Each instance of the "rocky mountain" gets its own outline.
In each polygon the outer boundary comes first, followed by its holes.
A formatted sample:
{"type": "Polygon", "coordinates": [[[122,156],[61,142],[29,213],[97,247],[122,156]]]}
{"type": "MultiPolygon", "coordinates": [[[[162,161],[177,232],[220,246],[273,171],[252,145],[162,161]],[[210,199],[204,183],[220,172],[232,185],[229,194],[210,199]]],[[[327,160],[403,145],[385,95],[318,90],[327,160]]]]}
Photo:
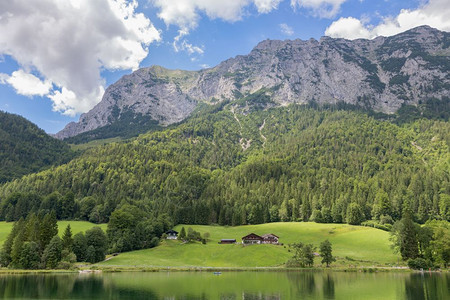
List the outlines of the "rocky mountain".
{"type": "Polygon", "coordinates": [[[227,100],[237,100],[256,93],[263,93],[269,96],[274,105],[286,105],[292,103],[305,103],[312,101],[322,104],[342,102],[356,105],[379,112],[388,113],[396,112],[403,104],[415,105],[426,99],[448,97],[450,93],[450,33],[439,31],[427,26],[422,26],[391,37],[378,37],[372,40],[360,39],[354,41],[324,37],[319,40],[266,40],[259,43],[248,55],[240,56],[226,60],[213,68],[196,71],[168,70],[158,66],[140,69],[129,75],[125,76],[107,89],[101,102],[86,114],[82,114],[78,123],[70,123],[55,136],[61,139],[75,136],[81,133],[112,125],[125,119],[133,126],[137,126],[133,119],[147,118],[156,124],[163,126],[179,122],[187,118],[195,109],[199,103],[213,104],[227,100]]]}

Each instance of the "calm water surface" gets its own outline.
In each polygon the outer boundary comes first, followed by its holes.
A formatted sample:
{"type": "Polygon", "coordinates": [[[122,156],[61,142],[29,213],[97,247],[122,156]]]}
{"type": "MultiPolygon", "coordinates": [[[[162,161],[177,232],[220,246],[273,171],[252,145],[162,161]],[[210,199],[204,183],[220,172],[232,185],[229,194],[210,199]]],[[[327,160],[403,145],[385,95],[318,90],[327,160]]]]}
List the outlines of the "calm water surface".
{"type": "Polygon", "coordinates": [[[450,299],[449,288],[450,274],[374,273],[309,272],[224,272],[220,275],[215,275],[211,272],[165,272],[151,273],[137,272],[127,273],[86,274],[51,274],[29,275],[0,275],[0,299],[7,299],[192,299],[336,299],[450,299]]]}

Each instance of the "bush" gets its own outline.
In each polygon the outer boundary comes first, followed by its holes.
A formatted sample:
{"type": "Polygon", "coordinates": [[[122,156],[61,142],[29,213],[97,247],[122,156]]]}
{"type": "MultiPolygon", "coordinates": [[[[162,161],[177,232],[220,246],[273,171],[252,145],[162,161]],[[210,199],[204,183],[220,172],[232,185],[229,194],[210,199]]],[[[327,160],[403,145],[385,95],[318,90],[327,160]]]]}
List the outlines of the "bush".
{"type": "Polygon", "coordinates": [[[386,231],[391,231],[392,227],[392,225],[387,223],[385,224],[381,224],[376,221],[372,220],[370,220],[361,223],[361,226],[377,228],[378,229],[386,231]]]}
{"type": "Polygon", "coordinates": [[[432,268],[433,266],[433,264],[428,260],[426,260],[422,258],[415,258],[417,259],[412,259],[408,260],[408,267],[415,270],[425,269],[432,268]]]}
{"type": "Polygon", "coordinates": [[[322,215],[321,211],[317,209],[313,210],[313,211],[311,215],[310,220],[315,222],[317,223],[321,223],[323,222],[322,215]]]}
{"type": "Polygon", "coordinates": [[[390,215],[382,215],[380,218],[380,223],[383,225],[392,224],[390,225],[394,224],[394,221],[390,215]]]}
{"type": "Polygon", "coordinates": [[[287,268],[300,268],[301,266],[299,262],[295,259],[291,258],[293,259],[289,259],[286,263],[285,265],[286,267],[287,268]]]}

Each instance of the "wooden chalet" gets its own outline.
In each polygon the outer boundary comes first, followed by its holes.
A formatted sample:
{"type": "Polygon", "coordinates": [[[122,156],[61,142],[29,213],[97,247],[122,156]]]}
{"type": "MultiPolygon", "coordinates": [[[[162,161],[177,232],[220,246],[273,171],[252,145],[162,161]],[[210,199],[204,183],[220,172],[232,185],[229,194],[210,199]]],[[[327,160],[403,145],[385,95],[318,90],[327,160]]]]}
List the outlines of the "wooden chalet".
{"type": "Polygon", "coordinates": [[[264,240],[263,237],[260,236],[253,233],[250,234],[246,236],[242,237],[242,243],[245,244],[261,244],[263,241],[264,240]]]}
{"type": "Polygon", "coordinates": [[[174,230],[170,230],[166,232],[167,238],[165,239],[176,240],[177,238],[178,232],[174,230]]]}
{"type": "Polygon", "coordinates": [[[262,235],[264,245],[265,244],[279,244],[278,239],[279,241],[279,237],[274,234],[271,233],[269,234],[262,235]]]}
{"type": "Polygon", "coordinates": [[[221,244],[234,244],[236,243],[236,239],[220,239],[222,240],[218,243],[221,244]]]}

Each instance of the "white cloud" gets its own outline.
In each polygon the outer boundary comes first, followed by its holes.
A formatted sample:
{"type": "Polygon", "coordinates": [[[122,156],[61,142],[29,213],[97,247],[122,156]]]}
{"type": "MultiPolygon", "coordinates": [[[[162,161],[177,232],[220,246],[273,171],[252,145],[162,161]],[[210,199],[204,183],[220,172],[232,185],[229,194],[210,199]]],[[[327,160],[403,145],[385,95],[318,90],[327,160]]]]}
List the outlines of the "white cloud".
{"type": "Polygon", "coordinates": [[[351,17],[346,18],[341,18],[337,21],[333,22],[330,27],[327,28],[325,34],[332,37],[339,38],[355,39],[360,38],[373,38],[372,34],[363,24],[361,20],[351,17]]]}
{"type": "Polygon", "coordinates": [[[253,4],[259,13],[268,13],[278,8],[279,3],[283,0],[235,0],[227,1],[205,0],[152,0],[153,4],[160,9],[158,16],[168,25],[175,25],[183,29],[187,30],[196,28],[200,17],[200,13],[204,13],[211,19],[220,19],[231,22],[237,21],[241,19],[243,14],[244,8],[253,4]]]}
{"type": "Polygon", "coordinates": [[[292,36],[294,33],[293,28],[288,25],[285,23],[281,23],[283,24],[279,24],[280,29],[282,33],[283,34],[287,36],[292,36]]]}
{"type": "Polygon", "coordinates": [[[323,18],[332,18],[336,16],[339,12],[342,4],[348,0],[291,0],[291,5],[294,9],[302,7],[308,9],[312,11],[313,15],[323,18]]]}
{"type": "Polygon", "coordinates": [[[1,74],[0,78],[0,82],[5,84],[7,83],[11,85],[15,89],[17,93],[26,96],[42,96],[47,95],[52,87],[52,83],[49,81],[42,81],[37,77],[32,74],[26,72],[22,70],[14,71],[10,77],[6,74],[1,74]]]}
{"type": "Polygon", "coordinates": [[[403,9],[397,16],[384,18],[382,22],[375,26],[366,25],[363,21],[351,17],[345,18],[341,18],[333,23],[326,29],[325,34],[332,37],[339,37],[351,39],[362,38],[373,38],[377,36],[391,36],[415,27],[422,25],[427,25],[445,31],[450,31],[450,6],[447,0],[430,0],[418,8],[414,10],[403,9]]]}
{"type": "Polygon", "coordinates": [[[10,76],[7,83],[13,85],[18,93],[31,95],[35,94],[48,96],[53,102],[55,110],[72,115],[87,111],[100,101],[104,90],[104,81],[99,73],[104,69],[137,69],[140,63],[148,54],[148,44],[160,39],[160,33],[144,15],[136,12],[137,0],[72,0],[68,1],[52,0],[34,0],[31,6],[29,0],[17,0],[15,1],[0,1],[0,55],[10,55],[22,68],[10,76]],[[32,74],[43,78],[38,88],[17,79],[12,83],[11,79],[16,77],[31,80],[40,79],[32,74]],[[33,74],[24,70],[33,70],[33,74]],[[20,83],[22,88],[17,88],[20,83]]]}
{"type": "Polygon", "coordinates": [[[201,54],[204,50],[200,47],[194,46],[187,41],[183,37],[189,34],[189,32],[197,27],[200,19],[200,14],[206,14],[209,19],[221,19],[230,22],[234,22],[242,19],[245,8],[253,5],[259,13],[268,13],[278,8],[279,3],[284,0],[232,0],[228,1],[206,0],[151,0],[154,6],[160,9],[158,17],[162,19],[167,26],[174,25],[179,28],[179,34],[174,38],[173,46],[176,51],[184,50],[190,54],[197,53],[201,54]]]}
{"type": "Polygon", "coordinates": [[[278,6],[282,0],[254,0],[254,3],[259,13],[268,13],[278,8],[278,6]]]}
{"type": "Polygon", "coordinates": [[[188,35],[188,31],[186,30],[180,29],[178,32],[180,33],[175,37],[173,42],[172,44],[175,51],[176,52],[182,51],[186,51],[189,55],[195,54],[199,54],[200,55],[204,53],[204,51],[203,47],[193,45],[183,38],[184,36],[188,35]]]}

